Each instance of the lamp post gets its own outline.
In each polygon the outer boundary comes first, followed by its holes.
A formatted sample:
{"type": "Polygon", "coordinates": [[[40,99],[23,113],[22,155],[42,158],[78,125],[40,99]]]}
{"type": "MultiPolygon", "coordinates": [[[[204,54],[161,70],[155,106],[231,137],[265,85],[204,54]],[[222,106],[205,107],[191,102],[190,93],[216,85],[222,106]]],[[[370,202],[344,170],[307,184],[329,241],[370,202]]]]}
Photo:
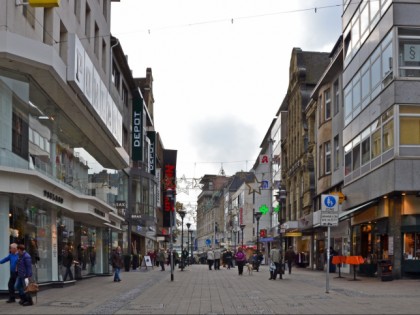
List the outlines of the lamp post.
{"type": "Polygon", "coordinates": [[[243,242],[244,244],[244,229],[246,225],[245,224],[241,224],[240,226],[242,237],[242,250],[244,246],[243,242]]]}
{"type": "Polygon", "coordinates": [[[194,261],[193,252],[193,230],[190,230],[189,233],[190,233],[190,237],[191,251],[191,263],[195,262],[194,261]]]}
{"type": "Polygon", "coordinates": [[[184,218],[186,214],[186,212],[182,210],[179,210],[178,213],[181,217],[182,226],[181,227],[181,253],[180,268],[182,272],[184,268],[183,250],[183,224],[184,218]]]}
{"type": "MultiPolygon", "coordinates": [[[[191,223],[189,223],[185,224],[187,225],[187,229],[188,229],[187,233],[187,237],[188,241],[187,244],[190,244],[189,234],[190,232],[191,223]]],[[[188,266],[190,265],[190,262],[188,258],[188,254],[187,256],[188,266]]],[[[189,252],[189,248],[187,245],[187,252],[189,252]]]]}
{"type": "Polygon", "coordinates": [[[216,247],[216,243],[218,243],[217,239],[218,229],[218,224],[216,221],[214,224],[214,250],[216,247]]]}
{"type": "Polygon", "coordinates": [[[256,243],[257,247],[257,254],[259,251],[259,221],[262,215],[262,213],[261,212],[257,212],[253,214],[255,215],[254,216],[257,221],[257,245],[256,243]]]}
{"type": "Polygon", "coordinates": [[[170,208],[169,206],[170,214],[170,257],[171,277],[171,281],[174,281],[174,267],[173,246],[173,231],[174,219],[175,197],[175,193],[173,189],[169,188],[168,188],[166,192],[167,197],[170,203],[170,208]]]}
{"type": "MultiPolygon", "coordinates": [[[[285,206],[287,193],[285,189],[280,189],[278,193],[278,197],[276,196],[279,203],[280,203],[279,220],[279,233],[280,253],[280,263],[282,269],[283,265],[282,267],[283,248],[283,242],[282,233],[283,235],[282,229],[283,219],[285,211],[285,206]]],[[[282,279],[282,274],[280,271],[280,279],[282,279]]]]}

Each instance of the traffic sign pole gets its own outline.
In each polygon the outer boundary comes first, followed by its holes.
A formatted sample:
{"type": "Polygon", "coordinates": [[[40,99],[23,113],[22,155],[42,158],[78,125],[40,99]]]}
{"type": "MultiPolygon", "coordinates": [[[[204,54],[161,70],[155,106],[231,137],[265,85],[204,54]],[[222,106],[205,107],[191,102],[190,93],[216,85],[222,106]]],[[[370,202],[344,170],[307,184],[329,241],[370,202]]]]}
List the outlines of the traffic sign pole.
{"type": "Polygon", "coordinates": [[[326,283],[326,293],[329,293],[329,274],[330,256],[330,226],[328,226],[327,229],[327,258],[326,283]]]}
{"type": "Polygon", "coordinates": [[[330,246],[331,248],[330,239],[330,230],[331,226],[337,226],[339,218],[338,209],[339,199],[338,201],[338,196],[334,195],[321,195],[322,202],[321,207],[321,226],[327,226],[327,256],[326,279],[326,293],[329,293],[329,276],[330,258],[331,260],[330,253],[330,246]]]}

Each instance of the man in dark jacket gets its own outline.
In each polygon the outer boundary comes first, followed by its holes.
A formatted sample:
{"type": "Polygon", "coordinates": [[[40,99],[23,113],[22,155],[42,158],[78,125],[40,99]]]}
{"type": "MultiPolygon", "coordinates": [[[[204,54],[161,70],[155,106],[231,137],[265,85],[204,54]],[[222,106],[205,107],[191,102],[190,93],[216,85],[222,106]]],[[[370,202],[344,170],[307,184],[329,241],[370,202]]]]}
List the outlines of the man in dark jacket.
{"type": "Polygon", "coordinates": [[[72,253],[68,245],[65,245],[63,255],[63,265],[66,269],[63,281],[66,281],[68,275],[70,278],[70,280],[73,280],[73,275],[71,269],[73,262],[74,258],[72,253]]]}
{"type": "Polygon", "coordinates": [[[32,275],[32,260],[30,255],[25,251],[25,247],[22,243],[17,246],[18,254],[18,259],[16,268],[17,272],[17,278],[15,286],[15,289],[19,291],[20,300],[19,304],[24,306],[28,306],[33,305],[33,301],[31,295],[28,293],[24,293],[24,289],[27,285],[31,279],[32,275]]]}
{"type": "Polygon", "coordinates": [[[9,261],[10,263],[10,277],[8,283],[9,299],[5,302],[10,303],[14,303],[15,301],[15,286],[17,275],[16,269],[18,258],[17,248],[17,244],[16,243],[12,243],[9,248],[9,255],[4,258],[0,260],[0,265],[9,261]]]}
{"type": "Polygon", "coordinates": [[[289,247],[285,254],[285,260],[287,261],[289,273],[290,275],[292,271],[292,264],[294,263],[296,255],[294,251],[292,246],[289,246],[289,247]]]}
{"type": "Polygon", "coordinates": [[[119,245],[115,250],[112,255],[112,266],[114,270],[114,282],[119,282],[121,281],[120,274],[121,269],[123,266],[123,261],[121,248],[119,245]]]}

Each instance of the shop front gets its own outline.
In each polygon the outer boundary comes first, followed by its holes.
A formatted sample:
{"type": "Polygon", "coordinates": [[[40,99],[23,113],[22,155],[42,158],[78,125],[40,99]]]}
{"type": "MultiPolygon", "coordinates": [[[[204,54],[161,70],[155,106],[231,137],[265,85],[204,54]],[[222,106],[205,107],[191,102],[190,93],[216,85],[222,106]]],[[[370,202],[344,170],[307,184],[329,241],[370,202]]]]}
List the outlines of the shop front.
{"type": "MultiPolygon", "coordinates": [[[[63,267],[63,252],[66,245],[73,254],[74,261],[72,272],[75,279],[97,275],[103,275],[110,274],[111,270],[109,266],[110,246],[112,239],[112,231],[118,231],[123,219],[113,212],[111,207],[97,199],[75,193],[57,186],[53,186],[49,180],[35,173],[30,175],[6,173],[2,172],[6,182],[13,183],[9,185],[14,191],[0,195],[0,231],[0,245],[2,253],[6,253],[10,243],[24,244],[32,259],[32,266],[34,277],[40,284],[62,283],[65,271],[63,267]]],[[[0,290],[7,290],[8,276],[1,267],[0,290]]]]}
{"type": "Polygon", "coordinates": [[[364,263],[358,265],[358,270],[359,274],[367,276],[377,276],[379,263],[384,260],[388,260],[393,255],[393,246],[389,246],[393,243],[393,237],[389,232],[388,203],[382,203],[371,206],[365,210],[357,213],[351,218],[351,255],[359,256],[363,257],[364,263]]]}
{"type": "Polygon", "coordinates": [[[420,277],[420,214],[416,215],[411,215],[403,216],[402,221],[402,225],[401,229],[402,235],[402,243],[403,241],[402,249],[403,253],[402,258],[402,271],[404,276],[413,277],[420,277]]]}

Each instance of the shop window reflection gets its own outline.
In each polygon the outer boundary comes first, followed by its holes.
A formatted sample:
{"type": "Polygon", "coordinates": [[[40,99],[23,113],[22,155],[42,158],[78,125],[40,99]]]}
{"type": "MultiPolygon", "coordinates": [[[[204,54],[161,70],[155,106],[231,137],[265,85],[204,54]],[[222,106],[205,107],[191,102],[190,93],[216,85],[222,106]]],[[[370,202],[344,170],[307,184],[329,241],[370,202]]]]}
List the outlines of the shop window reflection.
{"type": "Polygon", "coordinates": [[[17,207],[12,207],[9,214],[9,220],[10,230],[9,239],[10,243],[24,244],[32,259],[32,267],[33,277],[36,281],[41,282],[52,281],[52,262],[51,239],[51,228],[50,215],[49,211],[37,208],[38,207],[28,205],[23,208],[17,207]]]}
{"type": "Polygon", "coordinates": [[[420,260],[420,233],[405,233],[404,236],[404,250],[403,248],[404,254],[404,259],[407,260],[420,260]]]}

